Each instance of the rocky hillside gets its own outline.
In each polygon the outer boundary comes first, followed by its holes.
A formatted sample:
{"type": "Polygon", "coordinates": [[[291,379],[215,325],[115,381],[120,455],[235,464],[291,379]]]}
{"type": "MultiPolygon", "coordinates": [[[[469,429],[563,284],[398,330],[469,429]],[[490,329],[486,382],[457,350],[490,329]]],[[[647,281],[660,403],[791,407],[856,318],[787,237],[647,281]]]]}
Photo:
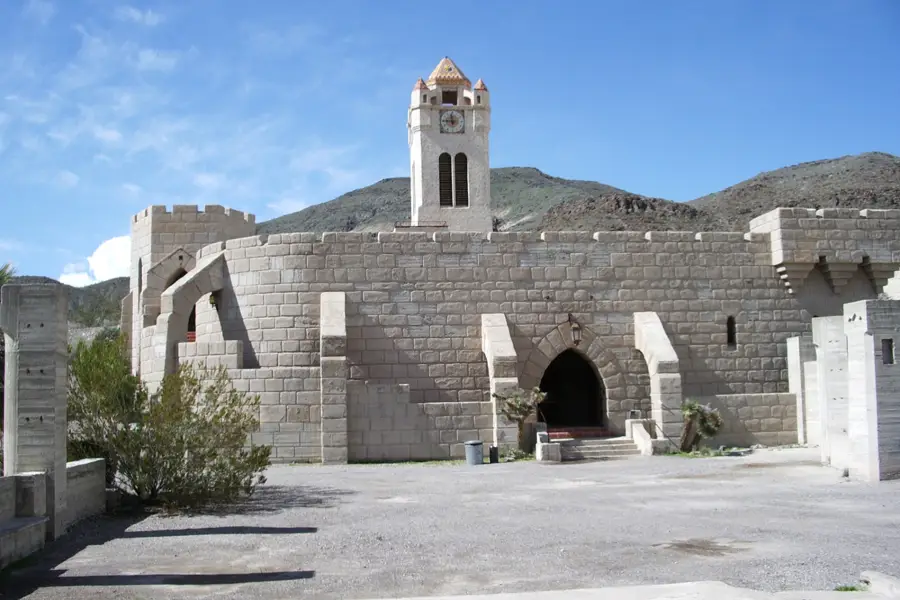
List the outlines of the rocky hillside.
{"type": "MultiPolygon", "coordinates": [[[[122,299],[127,295],[129,288],[129,279],[125,277],[108,280],[80,288],[65,285],[68,296],[68,305],[70,328],[99,328],[119,325],[122,299]]],[[[49,277],[20,276],[12,279],[15,283],[58,283],[49,277]]]]}
{"type": "MultiPolygon", "coordinates": [[[[804,163],[760,174],[721,191],[684,203],[642,196],[596,182],[571,180],[549,176],[534,168],[498,168],[491,172],[492,202],[497,230],[544,230],[716,230],[745,231],[750,219],[779,206],[885,208],[900,208],[900,157],[882,153],[867,153],[833,159],[804,163]]],[[[346,194],[334,200],[259,224],[258,233],[313,231],[391,230],[395,222],[409,220],[409,179],[395,177],[346,194]]],[[[69,288],[70,320],[79,327],[98,327],[118,324],[119,304],[128,289],[128,278],[118,278],[83,288],[69,288]]],[[[17,279],[44,280],[40,278],[23,277],[17,279]]]]}
{"type": "Polygon", "coordinates": [[[732,226],[742,228],[750,219],[776,207],[798,207],[821,208],[839,207],[858,208],[900,208],[900,157],[884,153],[873,152],[839,158],[803,163],[763,173],[726,189],[697,199],[687,204],[704,211],[719,214],[732,226]]]}
{"type": "MultiPolygon", "coordinates": [[[[569,230],[746,230],[750,219],[779,206],[900,208],[900,158],[884,153],[866,153],[840,158],[804,163],[764,173],[721,191],[684,203],[642,196],[596,182],[571,180],[553,177],[533,168],[498,168],[491,171],[491,190],[496,229],[503,230],[564,229],[569,230]]],[[[315,231],[391,230],[395,222],[409,220],[409,178],[392,178],[346,194],[334,200],[258,224],[259,233],[315,231]]]]}

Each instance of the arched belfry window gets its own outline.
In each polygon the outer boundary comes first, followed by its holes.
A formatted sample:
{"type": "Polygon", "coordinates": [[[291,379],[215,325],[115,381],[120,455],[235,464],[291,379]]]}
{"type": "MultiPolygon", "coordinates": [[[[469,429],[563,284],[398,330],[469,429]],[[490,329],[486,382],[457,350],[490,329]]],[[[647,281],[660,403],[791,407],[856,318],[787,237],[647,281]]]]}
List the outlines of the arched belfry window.
{"type": "Polygon", "coordinates": [[[468,200],[468,173],[467,156],[463,153],[457,153],[455,157],[455,205],[458,207],[467,207],[469,203],[468,200]]]}
{"type": "Polygon", "coordinates": [[[729,349],[733,349],[736,348],[736,329],[735,318],[732,316],[728,316],[726,325],[727,331],[727,344],[729,349]]]}
{"type": "Polygon", "coordinates": [[[451,155],[448,153],[442,153],[439,157],[438,161],[439,171],[439,192],[440,206],[453,206],[452,179],[452,174],[451,155]]]}

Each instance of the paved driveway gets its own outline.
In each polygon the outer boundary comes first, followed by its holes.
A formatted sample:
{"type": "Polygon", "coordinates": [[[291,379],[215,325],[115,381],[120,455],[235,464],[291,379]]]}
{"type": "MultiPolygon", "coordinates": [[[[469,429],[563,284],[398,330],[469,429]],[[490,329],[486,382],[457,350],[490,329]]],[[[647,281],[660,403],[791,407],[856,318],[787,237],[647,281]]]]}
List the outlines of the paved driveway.
{"type": "Polygon", "coordinates": [[[519,463],[473,467],[446,465],[283,466],[270,469],[269,482],[256,497],[233,514],[135,520],[104,518],[82,526],[68,538],[53,545],[39,560],[6,579],[7,597],[43,599],[80,598],[378,598],[574,588],[710,580],[763,590],[826,589],[854,581],[867,568],[900,575],[900,482],[873,486],[842,480],[839,472],[817,465],[815,450],[765,450],[743,458],[688,459],[672,457],[639,458],[610,462],[554,465],[519,463]]]}

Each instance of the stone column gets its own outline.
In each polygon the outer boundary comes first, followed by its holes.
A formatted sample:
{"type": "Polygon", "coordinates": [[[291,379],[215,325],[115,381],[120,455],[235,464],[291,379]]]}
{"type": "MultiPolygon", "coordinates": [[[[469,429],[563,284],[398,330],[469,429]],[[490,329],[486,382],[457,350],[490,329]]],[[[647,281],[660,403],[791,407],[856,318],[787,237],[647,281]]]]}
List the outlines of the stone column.
{"type": "Polygon", "coordinates": [[[682,383],[679,358],[656,312],[640,312],[634,314],[635,347],[643,354],[647,364],[650,377],[651,415],[657,429],[656,433],[675,444],[680,437],[683,421],[681,410],[683,403],[682,383]]]}
{"type": "MultiPolygon", "coordinates": [[[[810,443],[809,427],[811,423],[818,426],[818,413],[809,409],[817,407],[815,402],[808,402],[806,386],[806,370],[815,359],[815,349],[810,335],[804,335],[786,339],[787,352],[789,392],[794,394],[796,399],[797,419],[797,433],[798,443],[803,444],[810,443]]],[[[817,435],[812,437],[818,439],[817,435]]]]}
{"type": "MultiPolygon", "coordinates": [[[[486,357],[489,375],[492,413],[493,444],[499,448],[501,443],[513,448],[520,447],[524,440],[518,440],[518,428],[502,416],[495,394],[502,396],[514,393],[520,389],[517,374],[517,356],[505,315],[498,313],[496,314],[482,314],[481,320],[482,350],[486,357]]],[[[531,393],[528,389],[524,393],[531,393]]]]}
{"type": "Polygon", "coordinates": [[[847,395],[848,391],[847,368],[847,342],[844,330],[842,316],[817,317],[812,320],[813,336],[816,351],[817,379],[818,385],[817,396],[821,430],[820,445],[822,462],[840,469],[848,466],[849,456],[847,395]]]}
{"type": "Polygon", "coordinates": [[[320,298],[320,343],[321,445],[321,455],[323,464],[345,464],[348,460],[347,406],[347,381],[349,377],[349,369],[346,356],[347,342],[346,317],[346,300],[344,292],[323,292],[320,298]]]}
{"type": "Polygon", "coordinates": [[[867,300],[845,304],[843,323],[847,338],[848,412],[849,467],[851,476],[872,482],[900,478],[900,359],[900,301],[867,300]]]}
{"type": "Polygon", "coordinates": [[[64,287],[58,284],[7,284],[0,294],[0,326],[5,334],[6,354],[4,401],[4,474],[8,476],[28,472],[43,472],[48,475],[46,480],[47,538],[51,540],[62,534],[66,500],[67,359],[67,297],[64,287]]]}

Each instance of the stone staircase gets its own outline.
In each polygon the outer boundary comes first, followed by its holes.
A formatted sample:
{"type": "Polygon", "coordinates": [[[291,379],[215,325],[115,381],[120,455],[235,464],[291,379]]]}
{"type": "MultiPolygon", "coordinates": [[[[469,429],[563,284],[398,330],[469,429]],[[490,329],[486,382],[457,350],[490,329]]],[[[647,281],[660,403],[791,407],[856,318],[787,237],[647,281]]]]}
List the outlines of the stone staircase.
{"type": "Polygon", "coordinates": [[[637,447],[630,438],[622,437],[597,437],[593,438],[577,438],[559,439],[561,459],[563,461],[594,460],[606,460],[626,458],[641,455],[637,447]]]}

